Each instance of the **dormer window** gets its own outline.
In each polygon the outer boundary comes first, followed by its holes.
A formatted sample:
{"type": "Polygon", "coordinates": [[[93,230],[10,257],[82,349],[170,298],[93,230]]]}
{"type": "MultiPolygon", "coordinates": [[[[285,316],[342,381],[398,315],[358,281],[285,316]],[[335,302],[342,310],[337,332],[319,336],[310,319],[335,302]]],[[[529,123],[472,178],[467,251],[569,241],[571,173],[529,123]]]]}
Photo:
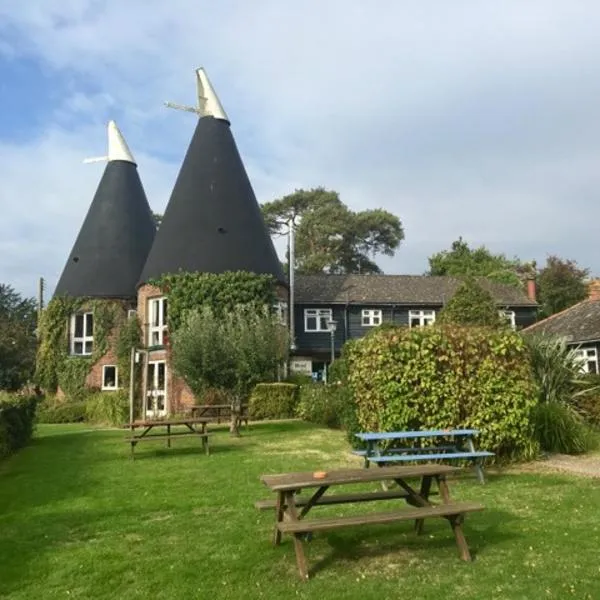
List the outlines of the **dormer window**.
{"type": "Polygon", "coordinates": [[[165,345],[167,328],[167,300],[164,296],[159,298],[153,298],[148,301],[149,327],[149,346],[161,346],[165,345]]]}
{"type": "Polygon", "coordinates": [[[70,352],[72,355],[87,356],[91,355],[93,351],[93,312],[86,312],[84,313],[77,313],[71,316],[70,331],[70,352]]]}

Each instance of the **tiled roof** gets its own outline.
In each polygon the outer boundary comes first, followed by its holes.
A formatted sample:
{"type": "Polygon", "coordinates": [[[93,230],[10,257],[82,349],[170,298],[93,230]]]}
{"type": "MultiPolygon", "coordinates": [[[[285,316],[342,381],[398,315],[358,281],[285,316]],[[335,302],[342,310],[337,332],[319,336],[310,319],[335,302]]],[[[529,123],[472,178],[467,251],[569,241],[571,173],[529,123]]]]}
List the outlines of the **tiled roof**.
{"type": "MultiPolygon", "coordinates": [[[[393,275],[296,275],[295,286],[295,302],[306,304],[337,304],[365,304],[444,305],[455,293],[461,282],[459,278],[443,276],[393,275]]],[[[497,283],[482,278],[478,280],[482,288],[489,290],[499,306],[537,306],[537,304],[528,298],[525,291],[510,285],[497,283]]]]}
{"type": "Polygon", "coordinates": [[[568,342],[579,342],[596,340],[600,340],[600,300],[585,300],[561,312],[551,316],[523,330],[524,332],[539,333],[563,337],[568,342]]]}

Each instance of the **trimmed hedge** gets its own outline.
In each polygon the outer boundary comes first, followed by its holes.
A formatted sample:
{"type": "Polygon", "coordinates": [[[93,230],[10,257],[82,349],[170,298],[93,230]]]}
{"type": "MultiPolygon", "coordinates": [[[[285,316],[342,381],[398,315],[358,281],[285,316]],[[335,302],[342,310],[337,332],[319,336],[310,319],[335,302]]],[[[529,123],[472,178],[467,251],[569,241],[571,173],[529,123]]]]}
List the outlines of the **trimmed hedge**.
{"type": "Polygon", "coordinates": [[[31,438],[34,426],[36,408],[38,400],[33,396],[26,396],[12,395],[4,392],[0,392],[0,458],[5,457],[26,445],[31,438]]]}
{"type": "Polygon", "coordinates": [[[38,423],[51,424],[71,423],[84,422],[86,419],[87,404],[86,401],[71,401],[60,403],[54,403],[48,399],[40,405],[37,416],[38,423]]]}
{"type": "Polygon", "coordinates": [[[99,392],[91,396],[84,402],[85,406],[85,420],[91,423],[101,425],[119,426],[129,422],[129,401],[128,392],[124,390],[99,392]]]}
{"type": "Polygon", "coordinates": [[[254,420],[269,419],[280,419],[291,418],[295,416],[295,411],[298,400],[298,386],[290,383],[262,383],[256,385],[249,399],[249,417],[254,420]]]}
{"type": "Polygon", "coordinates": [[[537,392],[530,368],[527,349],[521,336],[512,330],[438,325],[421,328],[399,328],[376,331],[351,345],[346,355],[349,371],[348,380],[356,401],[358,422],[363,431],[381,431],[458,428],[475,428],[481,431],[478,441],[479,448],[496,452],[497,457],[528,458],[538,453],[539,445],[535,439],[531,412],[537,401],[537,392]]]}
{"type": "Polygon", "coordinates": [[[337,429],[344,427],[346,414],[353,403],[352,397],[349,389],[341,385],[315,383],[300,387],[299,400],[296,410],[296,415],[306,421],[337,429]]]}

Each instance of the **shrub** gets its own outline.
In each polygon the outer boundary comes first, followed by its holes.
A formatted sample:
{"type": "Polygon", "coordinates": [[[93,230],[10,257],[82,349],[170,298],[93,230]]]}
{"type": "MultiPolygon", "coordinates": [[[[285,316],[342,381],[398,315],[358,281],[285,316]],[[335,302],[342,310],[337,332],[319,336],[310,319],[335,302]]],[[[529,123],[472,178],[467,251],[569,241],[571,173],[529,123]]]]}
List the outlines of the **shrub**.
{"type": "Polygon", "coordinates": [[[493,451],[500,457],[529,458],[537,452],[538,447],[533,434],[531,411],[537,400],[537,392],[529,366],[527,349],[521,336],[507,328],[495,329],[478,327],[435,326],[422,328],[383,330],[365,337],[352,345],[348,352],[349,382],[356,401],[358,426],[364,431],[439,429],[459,427],[480,429],[479,444],[482,449],[493,451]]]}
{"type": "Polygon", "coordinates": [[[285,381],[288,383],[294,384],[300,386],[305,385],[309,385],[313,383],[313,380],[311,376],[303,373],[290,373],[287,377],[285,381]]]}
{"type": "Polygon", "coordinates": [[[100,392],[87,399],[85,403],[85,411],[86,421],[96,424],[115,426],[122,425],[129,422],[129,402],[128,393],[122,390],[111,392],[100,392]]]}
{"type": "Polygon", "coordinates": [[[5,457],[17,450],[26,445],[32,436],[34,424],[36,408],[38,400],[33,396],[12,395],[5,392],[0,392],[0,457],[5,457]]]}
{"type": "Polygon", "coordinates": [[[251,394],[249,402],[249,416],[253,419],[282,419],[294,417],[296,405],[298,400],[298,385],[287,383],[264,383],[257,384],[251,394]]]}
{"type": "Polygon", "coordinates": [[[84,422],[86,419],[86,401],[78,401],[58,402],[52,398],[48,398],[40,404],[37,414],[37,420],[39,423],[54,424],[84,422]]]}
{"type": "Polygon", "coordinates": [[[336,384],[326,384],[314,383],[301,387],[299,395],[299,401],[296,408],[296,416],[306,421],[332,428],[342,428],[343,416],[348,399],[349,391],[348,389],[336,384]]]}
{"type": "Polygon", "coordinates": [[[586,422],[595,427],[600,427],[600,394],[596,393],[585,394],[577,398],[575,405],[576,409],[586,422]]]}
{"type": "Polygon", "coordinates": [[[576,454],[586,452],[595,446],[593,434],[578,415],[566,405],[555,402],[539,403],[533,411],[533,417],[535,429],[535,435],[542,449],[549,452],[555,452],[569,454],[576,454]]]}

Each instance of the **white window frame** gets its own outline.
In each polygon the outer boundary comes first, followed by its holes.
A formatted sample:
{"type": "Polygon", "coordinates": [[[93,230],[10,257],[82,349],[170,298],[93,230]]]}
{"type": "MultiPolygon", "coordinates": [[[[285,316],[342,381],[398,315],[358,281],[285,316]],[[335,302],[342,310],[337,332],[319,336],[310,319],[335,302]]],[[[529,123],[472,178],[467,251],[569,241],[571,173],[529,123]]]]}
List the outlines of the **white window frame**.
{"type": "Polygon", "coordinates": [[[282,325],[287,325],[288,311],[288,303],[284,301],[277,301],[273,306],[274,313],[276,317],[278,322],[282,325]]]}
{"type": "Polygon", "coordinates": [[[329,332],[330,330],[328,322],[332,320],[332,309],[311,308],[311,309],[304,309],[304,331],[310,333],[329,332]],[[312,319],[316,319],[316,328],[314,329],[308,327],[308,319],[312,319]]]}
{"type": "Polygon", "coordinates": [[[362,309],[361,314],[361,326],[366,327],[370,327],[379,326],[383,322],[381,309],[362,309]]]}
{"type": "Polygon", "coordinates": [[[576,358],[581,364],[581,373],[585,373],[587,374],[592,373],[599,374],[598,353],[596,347],[586,347],[582,348],[578,347],[573,350],[576,358]],[[590,371],[589,366],[590,362],[595,364],[595,371],[590,371]]]}
{"type": "Polygon", "coordinates": [[[90,311],[71,314],[70,326],[70,354],[76,356],[90,356],[93,352],[94,339],[93,332],[93,313],[90,311]],[[82,336],[76,336],[76,321],[78,317],[83,317],[82,334],[82,336]],[[88,322],[91,318],[92,322],[92,334],[90,335],[86,334],[88,322]],[[82,352],[76,352],[75,347],[80,342],[82,346],[82,352]],[[91,343],[91,350],[86,352],[86,345],[91,343]]]}
{"type": "Polygon", "coordinates": [[[516,328],[516,318],[515,311],[511,310],[502,310],[498,312],[501,318],[506,320],[514,331],[516,328]]]}
{"type": "Polygon", "coordinates": [[[408,320],[409,328],[416,327],[420,327],[429,326],[434,324],[436,319],[436,314],[435,310],[425,309],[413,310],[409,310],[408,320]],[[419,324],[413,326],[412,322],[414,318],[419,320],[419,324]]]}
{"type": "Polygon", "coordinates": [[[114,365],[106,364],[108,365],[103,365],[102,370],[102,374],[101,389],[104,391],[111,391],[119,389],[119,379],[118,366],[114,365]],[[106,368],[114,368],[115,372],[115,386],[109,386],[105,384],[106,378],[106,368]]]}
{"type": "Polygon", "coordinates": [[[165,315],[165,305],[168,308],[167,298],[165,296],[148,298],[148,331],[149,337],[148,342],[148,346],[163,346],[165,342],[167,327],[165,315]],[[154,339],[156,336],[156,342],[154,339]]]}

